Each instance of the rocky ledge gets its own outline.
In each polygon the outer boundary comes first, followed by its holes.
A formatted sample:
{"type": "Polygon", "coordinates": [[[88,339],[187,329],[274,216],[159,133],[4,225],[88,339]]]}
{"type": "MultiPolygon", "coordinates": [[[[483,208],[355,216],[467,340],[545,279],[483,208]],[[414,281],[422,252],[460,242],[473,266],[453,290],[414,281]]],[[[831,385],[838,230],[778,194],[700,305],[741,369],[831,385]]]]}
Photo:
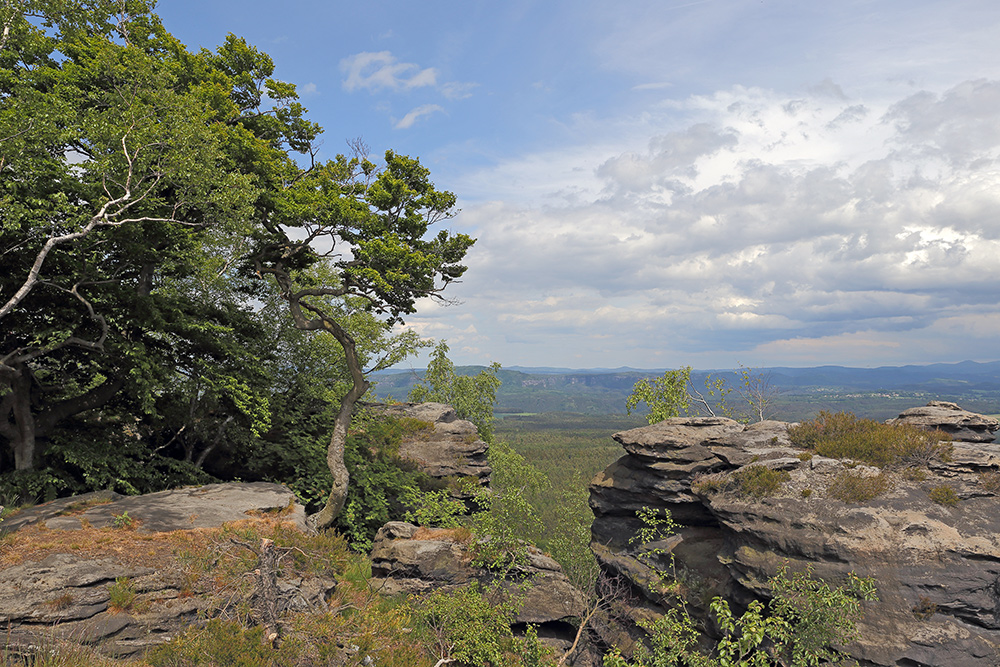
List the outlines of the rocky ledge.
{"type": "MultiPolygon", "coordinates": [[[[767,581],[785,563],[795,572],[811,567],[815,576],[838,583],[851,571],[876,580],[880,602],[866,603],[860,641],[845,648],[864,665],[907,667],[938,666],[997,667],[1000,658],[1000,446],[982,441],[1000,428],[996,420],[962,410],[953,404],[935,404],[902,414],[898,419],[927,428],[937,428],[976,441],[956,440],[951,456],[906,475],[905,470],[890,474],[890,489],[870,500],[850,504],[829,496],[830,484],[839,473],[849,469],[862,476],[874,476],[881,471],[847,461],[812,456],[792,445],[785,422],[763,422],[748,426],[723,418],[677,418],[614,435],[627,453],[591,482],[591,505],[595,514],[592,549],[606,571],[631,579],[637,591],[645,591],[649,571],[630,539],[639,528],[635,513],[642,507],[669,509],[682,529],[659,547],[673,551],[678,571],[688,589],[706,599],[718,593],[738,602],[768,597],[767,581]],[[787,471],[788,477],[772,495],[758,498],[720,489],[704,482],[752,465],[787,471]],[[943,487],[951,490],[943,504],[932,501],[931,491],[943,487]]],[[[658,597],[650,594],[634,607],[636,616],[657,612],[658,597]]]]}
{"type": "MultiPolygon", "coordinates": [[[[22,531],[22,548],[15,552],[0,546],[0,620],[5,630],[5,646],[8,651],[29,654],[41,647],[53,647],[65,643],[97,646],[101,652],[116,656],[132,656],[167,641],[200,619],[217,603],[212,581],[193,578],[177,553],[200,541],[214,528],[228,522],[268,522],[284,524],[290,530],[307,530],[303,509],[289,488],[269,483],[225,483],[129,497],[101,492],[59,500],[21,511],[0,525],[5,532],[22,531]],[[115,596],[121,594],[132,598],[127,610],[115,608],[115,596]]],[[[326,610],[326,596],[337,583],[325,577],[291,577],[278,580],[279,611],[326,610]]],[[[238,548],[227,540],[220,542],[219,550],[238,548]]]]}
{"type": "Polygon", "coordinates": [[[435,478],[474,478],[482,485],[488,484],[491,472],[487,459],[487,444],[479,438],[476,426],[467,420],[459,419],[454,408],[449,405],[440,403],[398,403],[394,404],[373,404],[368,407],[377,413],[397,418],[407,418],[430,425],[428,429],[417,429],[403,436],[399,452],[400,456],[416,463],[420,470],[435,478]]]}

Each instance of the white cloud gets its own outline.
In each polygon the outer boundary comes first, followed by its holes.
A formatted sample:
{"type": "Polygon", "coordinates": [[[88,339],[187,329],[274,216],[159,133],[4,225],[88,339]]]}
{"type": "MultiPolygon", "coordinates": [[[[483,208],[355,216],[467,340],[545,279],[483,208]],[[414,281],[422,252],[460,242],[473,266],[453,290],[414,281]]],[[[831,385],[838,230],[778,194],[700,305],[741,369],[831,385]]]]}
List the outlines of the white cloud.
{"type": "Polygon", "coordinates": [[[411,63],[400,63],[389,51],[363,52],[341,59],[340,68],[346,75],[343,86],[349,93],[359,89],[367,89],[372,92],[384,89],[396,92],[437,85],[437,71],[433,68],[423,68],[411,63]]]}
{"type": "Polygon", "coordinates": [[[1000,268],[1000,83],[969,81],[939,93],[917,93],[891,99],[842,99],[832,81],[803,96],[784,96],[765,89],[736,88],[665,105],[642,121],[649,130],[644,149],[610,151],[615,139],[601,136],[598,144],[527,156],[472,175],[452,187],[460,193],[494,183],[505,200],[464,205],[461,224],[478,236],[459,297],[478,316],[478,334],[493,341],[493,357],[523,359],[538,341],[560,340],[557,359],[535,359],[533,363],[571,364],[570,352],[614,366],[615,355],[629,353],[619,362],[641,365],[636,358],[659,359],[656,365],[690,363],[723,355],[750,364],[909,362],[1000,357],[1000,341],[976,337],[977,351],[945,352],[944,331],[983,330],[982,322],[1000,318],[996,295],[1000,268]],[[684,111],[686,123],[677,127],[677,110],[684,111]]]}
{"type": "Polygon", "coordinates": [[[441,106],[434,104],[426,104],[415,108],[405,115],[404,117],[394,124],[394,129],[406,129],[411,127],[420,118],[438,112],[445,112],[441,106]]]}

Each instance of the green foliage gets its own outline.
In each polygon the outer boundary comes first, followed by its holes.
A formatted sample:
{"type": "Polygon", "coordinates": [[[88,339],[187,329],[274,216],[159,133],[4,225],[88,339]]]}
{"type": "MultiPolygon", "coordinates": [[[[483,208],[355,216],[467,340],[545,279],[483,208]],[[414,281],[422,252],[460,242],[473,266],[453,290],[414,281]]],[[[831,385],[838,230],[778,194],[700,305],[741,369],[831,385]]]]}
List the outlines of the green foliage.
{"type": "MultiPolygon", "coordinates": [[[[845,583],[836,587],[814,577],[810,568],[789,577],[788,567],[783,566],[768,580],[773,598],[768,607],[758,600],[752,601],[740,617],[736,618],[726,600],[716,596],[708,606],[722,637],[709,646],[689,612],[684,596],[674,595],[665,614],[655,619],[645,618],[637,621],[647,634],[648,643],[637,646],[631,662],[615,647],[604,656],[604,667],[781,667],[817,667],[821,664],[838,664],[846,657],[831,646],[848,644],[857,638],[857,622],[861,615],[861,600],[877,600],[874,580],[849,573],[845,583]]],[[[644,554],[663,554],[655,545],[678,529],[667,511],[664,516],[649,508],[642,508],[637,514],[642,526],[632,541],[645,546],[644,554]]],[[[661,582],[676,578],[673,573],[660,570],[656,573],[661,582]]],[[[639,555],[652,567],[655,563],[649,556],[639,555]]]]}
{"type": "Polygon", "coordinates": [[[275,650],[264,638],[264,626],[248,628],[237,622],[211,619],[202,626],[191,628],[171,642],[151,651],[145,660],[154,667],[188,667],[222,665],[234,667],[270,667],[274,665],[289,665],[302,664],[297,660],[298,646],[294,643],[287,643],[275,650]]]}
{"type": "MultiPolygon", "coordinates": [[[[360,551],[368,551],[377,530],[388,521],[403,519],[407,512],[406,499],[412,500],[420,490],[430,490],[431,480],[427,475],[418,471],[413,463],[399,457],[399,447],[404,434],[420,427],[419,423],[386,417],[360,415],[355,421],[354,428],[348,438],[345,459],[351,478],[347,500],[343,511],[337,520],[336,527],[346,537],[353,548],[360,551]]],[[[450,507],[442,503],[434,511],[445,514],[450,507]]]]}
{"type": "Polygon", "coordinates": [[[781,645],[784,655],[795,666],[811,667],[843,660],[844,656],[831,646],[847,644],[857,639],[857,622],[862,615],[861,601],[878,601],[874,579],[857,577],[853,572],[848,573],[846,582],[836,588],[823,580],[815,578],[810,567],[789,577],[787,568],[783,566],[769,582],[772,592],[771,612],[788,623],[790,630],[781,645]]]}
{"type": "Polygon", "coordinates": [[[136,523],[135,519],[129,515],[127,511],[125,511],[118,515],[113,515],[112,526],[115,529],[130,529],[135,527],[136,523]]]}
{"type": "Polygon", "coordinates": [[[427,628],[441,658],[448,658],[479,667],[506,667],[521,664],[516,659],[514,638],[510,627],[520,607],[522,596],[510,594],[498,581],[483,588],[477,581],[470,585],[459,587],[450,591],[437,590],[422,598],[416,606],[419,615],[427,628]]]}
{"type": "Polygon", "coordinates": [[[865,502],[885,493],[893,488],[892,478],[884,472],[873,475],[854,469],[840,471],[834,478],[827,489],[827,495],[847,503],[865,502]]]}
{"type": "Polygon", "coordinates": [[[776,494],[783,483],[791,479],[790,474],[784,470],[775,470],[761,464],[752,464],[732,473],[732,479],[735,484],[737,493],[746,496],[751,496],[758,499],[776,494]]]}
{"type": "Polygon", "coordinates": [[[936,503],[948,507],[954,507],[959,503],[960,499],[954,488],[946,484],[932,488],[928,493],[930,499],[936,503]]]}
{"type": "Polygon", "coordinates": [[[940,431],[929,432],[908,424],[885,424],[869,419],[859,419],[849,413],[837,413],[821,412],[815,419],[804,422],[789,429],[789,435],[796,446],[813,451],[818,454],[832,458],[851,459],[882,467],[919,464],[924,465],[935,459],[947,460],[953,448],[950,436],[940,431]]]}
{"type": "Polygon", "coordinates": [[[644,378],[636,382],[626,402],[626,407],[629,414],[638,407],[640,403],[645,403],[649,411],[647,418],[650,425],[687,412],[690,404],[688,390],[688,385],[690,381],[691,367],[687,366],[676,370],[666,371],[663,375],[652,380],[644,378]]]}
{"type": "Polygon", "coordinates": [[[476,487],[468,489],[479,509],[472,517],[472,531],[477,538],[474,549],[474,563],[488,568],[503,571],[524,562],[527,557],[527,542],[534,542],[542,531],[542,525],[534,508],[528,500],[528,492],[540,490],[549,483],[545,476],[527,462],[506,443],[497,440],[488,449],[488,460],[493,471],[490,488],[476,487]]]}
{"type": "Polygon", "coordinates": [[[400,501],[407,510],[403,517],[405,521],[421,526],[429,526],[445,528],[455,528],[461,525],[459,518],[466,513],[466,505],[452,497],[448,489],[441,489],[426,491],[411,487],[406,487],[400,497],[400,501]]]}
{"type": "Polygon", "coordinates": [[[116,579],[115,583],[110,585],[108,591],[110,597],[108,605],[112,610],[123,611],[130,609],[135,602],[136,594],[135,585],[133,581],[127,577],[120,577],[116,579]]]}
{"type": "Polygon", "coordinates": [[[446,341],[440,341],[435,348],[421,383],[413,388],[408,395],[408,400],[412,402],[438,402],[451,405],[460,418],[469,420],[476,425],[482,438],[488,442],[492,441],[494,420],[493,409],[496,402],[496,392],[502,383],[496,374],[500,371],[500,364],[494,362],[489,368],[474,376],[456,375],[454,364],[446,357],[449,350],[446,341]]]}

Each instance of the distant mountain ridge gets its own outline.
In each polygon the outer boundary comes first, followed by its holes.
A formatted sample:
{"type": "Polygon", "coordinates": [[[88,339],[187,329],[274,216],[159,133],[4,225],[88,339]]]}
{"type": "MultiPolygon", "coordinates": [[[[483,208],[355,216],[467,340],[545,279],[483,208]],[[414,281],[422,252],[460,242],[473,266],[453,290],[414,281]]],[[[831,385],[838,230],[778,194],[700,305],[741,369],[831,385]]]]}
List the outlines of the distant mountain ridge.
{"type": "MultiPolygon", "coordinates": [[[[958,363],[857,368],[830,365],[807,368],[777,367],[753,369],[754,374],[767,374],[771,385],[781,394],[775,403],[787,408],[783,418],[797,418],[820,409],[835,409],[848,398],[860,404],[864,393],[876,394],[878,406],[871,401],[851,410],[862,416],[894,416],[897,402],[903,407],[912,407],[928,400],[953,400],[987,413],[1000,412],[1000,361],[988,362],[963,361],[958,363]]],[[[502,384],[498,392],[497,413],[548,412],[576,412],[588,414],[611,414],[624,412],[625,400],[637,380],[661,375],[665,369],[605,368],[576,369],[517,367],[503,368],[499,374],[502,384]]],[[[422,370],[384,371],[374,375],[377,396],[403,400],[422,375],[422,370]]],[[[722,377],[731,383],[738,380],[732,369],[692,371],[692,382],[701,387],[707,376],[722,377]]],[[[485,369],[482,365],[456,368],[460,374],[475,374],[485,369]]]]}

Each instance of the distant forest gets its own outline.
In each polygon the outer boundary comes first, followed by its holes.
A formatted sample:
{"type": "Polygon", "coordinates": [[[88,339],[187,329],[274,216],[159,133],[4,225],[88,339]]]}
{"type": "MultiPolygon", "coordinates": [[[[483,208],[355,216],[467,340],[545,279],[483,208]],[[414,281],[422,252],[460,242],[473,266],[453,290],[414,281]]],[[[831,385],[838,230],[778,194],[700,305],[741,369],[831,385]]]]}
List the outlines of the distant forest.
{"type": "MultiPolygon", "coordinates": [[[[774,390],[771,418],[795,422],[813,416],[822,410],[851,412],[860,417],[887,419],[907,408],[922,405],[931,400],[954,401],[966,409],[986,414],[1000,414],[1000,362],[978,363],[969,361],[953,364],[868,368],[829,366],[809,368],[753,368],[754,375],[763,375],[774,390]]],[[[588,415],[625,414],[625,401],[636,381],[660,375],[663,370],[617,369],[515,368],[500,370],[502,384],[497,394],[496,416],[550,413],[574,413],[588,415]]],[[[377,372],[375,392],[380,399],[393,398],[401,401],[419,380],[422,370],[377,372]]],[[[732,370],[692,371],[692,386],[702,387],[709,376],[734,383],[740,380],[732,370]]],[[[455,369],[462,374],[476,374],[485,367],[468,366],[455,369]]]]}

